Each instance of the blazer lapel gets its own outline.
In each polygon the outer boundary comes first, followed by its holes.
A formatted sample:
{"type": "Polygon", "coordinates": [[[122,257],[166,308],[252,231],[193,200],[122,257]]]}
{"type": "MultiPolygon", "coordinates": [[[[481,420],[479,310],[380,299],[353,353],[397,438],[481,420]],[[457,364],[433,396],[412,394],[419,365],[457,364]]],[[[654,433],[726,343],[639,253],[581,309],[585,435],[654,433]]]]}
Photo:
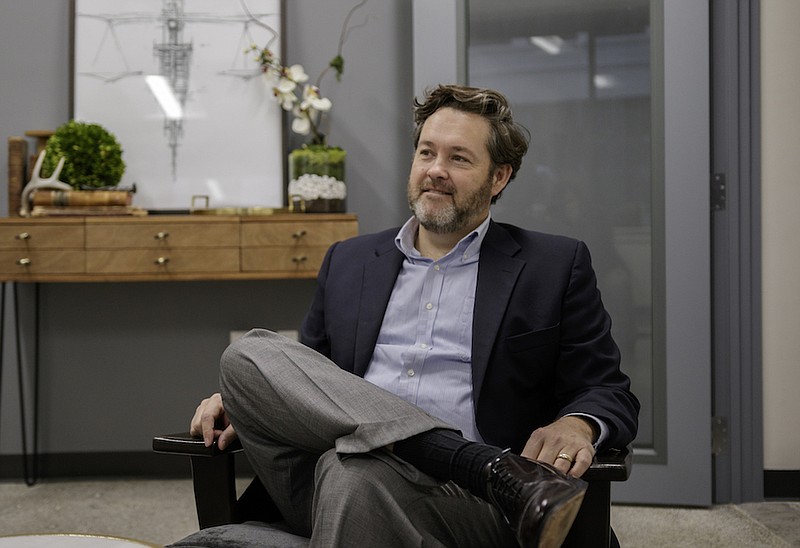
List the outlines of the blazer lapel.
{"type": "Polygon", "coordinates": [[[475,302],[472,333],[472,364],[473,400],[476,411],[491,352],[496,340],[499,328],[508,305],[511,294],[525,262],[513,257],[521,248],[505,229],[492,221],[481,246],[475,302]]]}
{"type": "Polygon", "coordinates": [[[360,376],[365,374],[372,356],[386,309],[404,257],[394,244],[394,237],[390,240],[376,247],[374,260],[365,263],[364,268],[354,354],[354,373],[360,376]]]}

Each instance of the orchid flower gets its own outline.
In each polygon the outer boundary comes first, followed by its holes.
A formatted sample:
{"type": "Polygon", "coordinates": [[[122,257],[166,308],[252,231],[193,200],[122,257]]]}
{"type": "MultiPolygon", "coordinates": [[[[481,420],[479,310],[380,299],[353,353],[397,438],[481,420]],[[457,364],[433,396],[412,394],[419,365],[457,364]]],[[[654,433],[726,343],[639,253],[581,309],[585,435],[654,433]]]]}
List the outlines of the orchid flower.
{"type": "Polygon", "coordinates": [[[300,135],[308,135],[311,131],[312,124],[308,116],[302,112],[298,112],[292,122],[292,131],[300,135]]]}
{"type": "Polygon", "coordinates": [[[305,85],[303,92],[303,101],[300,106],[301,110],[308,110],[309,108],[320,112],[326,112],[330,111],[332,104],[330,100],[321,96],[319,88],[312,85],[305,85]]]}
{"type": "Polygon", "coordinates": [[[363,6],[367,0],[360,0],[348,13],[341,30],[337,54],[317,78],[316,85],[307,84],[309,77],[301,64],[284,66],[268,47],[263,48],[253,45],[250,50],[256,52],[256,59],[263,73],[276,82],[273,88],[273,93],[283,110],[293,112],[292,131],[301,135],[313,134],[312,144],[325,144],[326,140],[318,125],[321,114],[329,112],[332,107],[331,101],[320,93],[319,84],[325,74],[330,70],[335,71],[336,79],[340,80],[344,67],[344,60],[342,56],[342,48],[351,29],[350,20],[356,10],[363,6]],[[297,93],[299,85],[303,85],[302,94],[297,93]]]}
{"type": "Polygon", "coordinates": [[[289,67],[285,70],[286,74],[285,77],[289,79],[298,84],[304,83],[308,81],[309,77],[305,72],[303,66],[299,64],[296,64],[289,67]]]}
{"type": "Polygon", "coordinates": [[[297,100],[295,93],[296,83],[286,78],[281,78],[273,89],[273,93],[278,100],[284,110],[289,111],[292,109],[297,100]]]}

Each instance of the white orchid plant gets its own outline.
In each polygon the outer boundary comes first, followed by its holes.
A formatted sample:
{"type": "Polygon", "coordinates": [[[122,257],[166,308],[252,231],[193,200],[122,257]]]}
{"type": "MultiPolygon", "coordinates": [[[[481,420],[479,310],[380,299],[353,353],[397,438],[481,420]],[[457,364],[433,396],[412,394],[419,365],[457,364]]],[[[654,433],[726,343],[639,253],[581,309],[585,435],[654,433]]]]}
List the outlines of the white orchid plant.
{"type": "Polygon", "coordinates": [[[347,13],[341,32],[337,53],[321,73],[314,84],[309,83],[309,77],[302,65],[296,64],[288,66],[283,64],[268,47],[261,48],[256,45],[251,46],[250,51],[256,52],[256,59],[263,73],[274,82],[273,93],[283,109],[293,114],[292,131],[301,135],[311,135],[311,145],[326,145],[326,136],[321,129],[322,117],[332,109],[332,102],[321,94],[320,83],[329,70],[335,70],[337,82],[341,80],[344,69],[343,47],[349,33],[353,29],[349,25],[352,16],[356,10],[365,4],[367,0],[362,0],[347,13]]]}

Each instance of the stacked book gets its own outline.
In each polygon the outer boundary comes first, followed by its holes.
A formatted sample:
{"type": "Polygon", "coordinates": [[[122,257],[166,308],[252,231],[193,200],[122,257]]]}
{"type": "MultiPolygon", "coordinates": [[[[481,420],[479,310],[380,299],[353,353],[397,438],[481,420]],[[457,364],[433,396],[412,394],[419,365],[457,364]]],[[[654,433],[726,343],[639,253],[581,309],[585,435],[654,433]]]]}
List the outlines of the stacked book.
{"type": "Polygon", "coordinates": [[[25,138],[18,136],[13,136],[8,138],[8,208],[9,216],[15,216],[19,214],[21,203],[21,195],[26,179],[26,164],[28,153],[28,143],[25,138]]]}
{"type": "Polygon", "coordinates": [[[146,211],[132,206],[133,190],[122,189],[108,190],[58,190],[40,189],[33,192],[31,196],[31,216],[46,216],[117,215],[145,215],[146,211]]]}

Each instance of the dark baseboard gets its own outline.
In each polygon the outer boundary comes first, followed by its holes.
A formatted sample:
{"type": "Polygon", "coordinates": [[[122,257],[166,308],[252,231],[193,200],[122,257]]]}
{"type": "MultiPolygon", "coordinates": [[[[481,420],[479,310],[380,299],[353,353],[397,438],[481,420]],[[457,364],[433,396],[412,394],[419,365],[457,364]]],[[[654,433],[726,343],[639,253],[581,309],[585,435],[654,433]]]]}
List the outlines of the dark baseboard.
{"type": "MultiPolygon", "coordinates": [[[[189,457],[158,454],[151,452],[93,452],[91,453],[49,453],[39,455],[36,462],[35,477],[39,479],[116,478],[122,477],[186,479],[192,477],[189,457]]],[[[24,480],[25,466],[22,455],[0,455],[0,480],[24,480]]],[[[252,470],[246,458],[236,458],[236,475],[252,475],[252,470]]],[[[28,474],[33,474],[32,465],[29,461],[28,474]]]]}
{"type": "Polygon", "coordinates": [[[791,499],[796,500],[800,499],[800,470],[764,470],[764,497],[768,499],[791,499]]]}

